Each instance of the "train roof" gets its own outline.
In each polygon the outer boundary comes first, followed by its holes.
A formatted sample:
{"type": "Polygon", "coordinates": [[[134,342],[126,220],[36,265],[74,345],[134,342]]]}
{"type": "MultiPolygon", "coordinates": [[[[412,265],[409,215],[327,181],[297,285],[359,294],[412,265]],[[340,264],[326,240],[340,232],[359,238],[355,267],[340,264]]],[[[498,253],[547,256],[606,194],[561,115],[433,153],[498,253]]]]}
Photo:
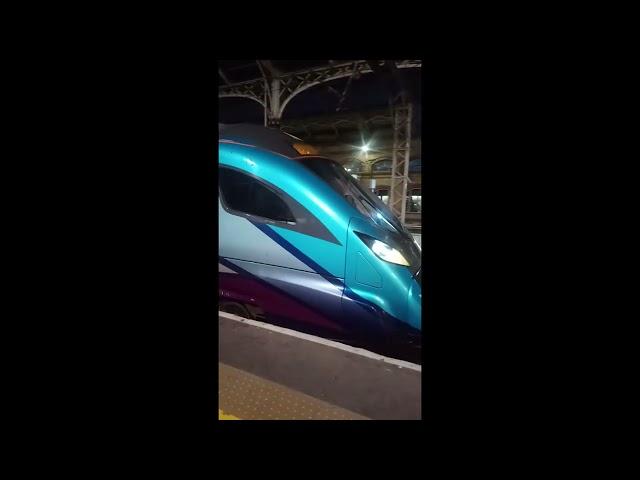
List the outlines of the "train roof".
{"type": "Polygon", "coordinates": [[[299,156],[301,153],[293,145],[303,144],[300,139],[274,128],[268,128],[263,126],[251,124],[219,124],[219,141],[226,140],[250,145],[284,155],[291,158],[299,156]]]}
{"type": "Polygon", "coordinates": [[[273,152],[291,158],[309,155],[317,155],[318,151],[298,138],[291,135],[276,128],[268,128],[260,125],[244,124],[236,124],[230,125],[218,124],[218,140],[221,141],[225,140],[235,142],[242,143],[273,152]]]}

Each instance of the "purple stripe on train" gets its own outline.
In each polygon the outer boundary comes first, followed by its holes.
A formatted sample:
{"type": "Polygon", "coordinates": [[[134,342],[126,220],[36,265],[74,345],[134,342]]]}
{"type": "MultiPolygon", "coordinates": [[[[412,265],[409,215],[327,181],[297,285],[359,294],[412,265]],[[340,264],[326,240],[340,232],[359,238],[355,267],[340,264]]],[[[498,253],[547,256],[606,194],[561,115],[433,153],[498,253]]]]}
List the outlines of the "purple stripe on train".
{"type": "Polygon", "coordinates": [[[339,332],[345,331],[340,325],[313,309],[282,291],[254,277],[250,277],[244,273],[237,274],[219,273],[220,298],[242,302],[258,306],[265,310],[268,315],[285,319],[290,318],[299,319],[312,326],[339,332]]]}

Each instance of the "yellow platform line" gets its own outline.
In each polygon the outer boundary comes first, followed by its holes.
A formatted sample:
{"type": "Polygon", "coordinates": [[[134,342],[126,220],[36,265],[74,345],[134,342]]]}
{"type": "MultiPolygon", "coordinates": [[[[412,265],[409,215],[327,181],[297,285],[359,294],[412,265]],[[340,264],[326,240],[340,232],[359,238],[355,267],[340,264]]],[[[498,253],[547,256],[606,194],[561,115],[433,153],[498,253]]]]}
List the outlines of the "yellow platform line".
{"type": "Polygon", "coordinates": [[[225,413],[223,411],[219,409],[219,420],[240,420],[240,419],[232,415],[223,414],[225,413]]]}

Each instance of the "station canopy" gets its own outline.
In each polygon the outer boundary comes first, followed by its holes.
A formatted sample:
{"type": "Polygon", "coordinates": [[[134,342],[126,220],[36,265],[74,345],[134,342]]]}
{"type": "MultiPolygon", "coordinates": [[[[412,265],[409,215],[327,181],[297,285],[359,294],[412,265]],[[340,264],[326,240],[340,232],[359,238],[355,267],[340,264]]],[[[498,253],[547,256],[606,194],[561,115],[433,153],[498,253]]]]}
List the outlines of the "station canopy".
{"type": "MultiPolygon", "coordinates": [[[[263,76],[259,66],[256,60],[219,60],[218,65],[220,73],[218,76],[218,85],[222,86],[228,83],[232,84],[262,78],[263,76]]],[[[352,60],[278,60],[269,60],[270,64],[279,72],[283,74],[321,67],[327,67],[334,63],[340,63],[351,62],[355,60],[352,60]]]]}

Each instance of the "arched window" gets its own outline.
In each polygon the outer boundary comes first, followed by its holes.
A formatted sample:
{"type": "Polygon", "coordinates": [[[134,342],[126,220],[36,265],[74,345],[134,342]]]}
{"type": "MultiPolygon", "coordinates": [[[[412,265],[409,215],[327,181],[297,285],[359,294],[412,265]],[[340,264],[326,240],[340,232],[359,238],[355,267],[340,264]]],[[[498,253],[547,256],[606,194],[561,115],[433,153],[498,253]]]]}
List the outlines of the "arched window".
{"type": "Polygon", "coordinates": [[[392,160],[390,159],[384,159],[377,161],[373,164],[372,168],[372,172],[375,173],[382,173],[391,172],[392,160]]]}

